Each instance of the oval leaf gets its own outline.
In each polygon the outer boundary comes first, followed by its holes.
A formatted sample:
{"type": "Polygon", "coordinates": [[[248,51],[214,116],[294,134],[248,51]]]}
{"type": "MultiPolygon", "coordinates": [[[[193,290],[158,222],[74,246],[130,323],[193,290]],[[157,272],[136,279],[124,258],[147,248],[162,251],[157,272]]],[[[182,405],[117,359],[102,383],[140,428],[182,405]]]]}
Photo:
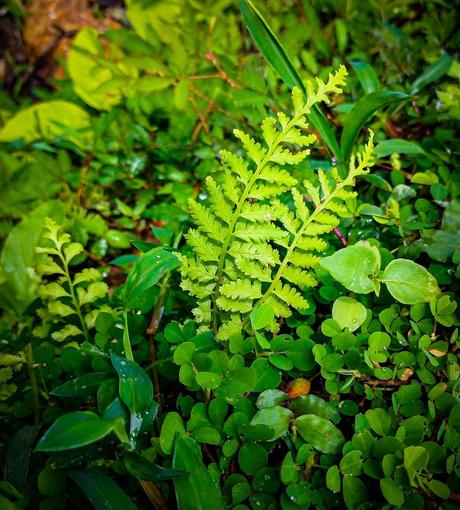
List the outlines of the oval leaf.
{"type": "Polygon", "coordinates": [[[339,452],[344,442],[344,437],[341,431],[328,420],[321,417],[310,414],[304,415],[296,419],[295,423],[302,438],[307,442],[312,444],[314,448],[323,453],[328,454],[340,453],[339,452]]]}
{"type": "Polygon", "coordinates": [[[434,277],[422,266],[410,260],[402,259],[396,259],[389,263],[385,269],[382,277],[380,281],[386,284],[390,293],[395,299],[404,304],[414,304],[428,302],[439,294],[440,290],[434,277]]]}

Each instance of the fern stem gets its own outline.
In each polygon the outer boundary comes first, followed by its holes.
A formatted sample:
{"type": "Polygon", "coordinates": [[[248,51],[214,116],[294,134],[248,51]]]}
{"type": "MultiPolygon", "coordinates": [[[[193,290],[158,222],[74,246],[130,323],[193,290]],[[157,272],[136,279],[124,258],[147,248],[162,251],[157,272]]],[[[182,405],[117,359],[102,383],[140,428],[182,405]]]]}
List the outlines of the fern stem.
{"type": "Polygon", "coordinates": [[[68,265],[66,260],[62,253],[59,253],[59,258],[61,259],[66,278],[68,283],[72,301],[74,305],[74,309],[78,317],[82,330],[83,335],[86,341],[89,341],[88,329],[85,322],[81,309],[80,303],[74,287],[73,281],[71,277],[68,265]]]}
{"type": "Polygon", "coordinates": [[[256,303],[253,307],[256,307],[264,303],[276,287],[286,267],[290,260],[290,258],[307,228],[316,219],[318,215],[326,209],[331,200],[333,200],[340,191],[345,187],[350,185],[357,173],[353,172],[343,181],[337,185],[335,189],[317,206],[300,228],[288,248],[283,260],[278,269],[269,288],[256,303]]]}
{"type": "Polygon", "coordinates": [[[227,235],[222,246],[222,251],[218,263],[218,267],[216,273],[216,286],[212,298],[212,328],[215,334],[217,330],[217,307],[216,302],[219,295],[219,287],[222,281],[222,276],[225,262],[230,244],[236,224],[240,216],[242,208],[259,176],[271,159],[275,151],[287,134],[296,124],[311,108],[309,101],[301,111],[293,117],[279,133],[274,141],[268,148],[266,155],[257,166],[252,177],[246,186],[240,198],[230,221],[227,235]]]}

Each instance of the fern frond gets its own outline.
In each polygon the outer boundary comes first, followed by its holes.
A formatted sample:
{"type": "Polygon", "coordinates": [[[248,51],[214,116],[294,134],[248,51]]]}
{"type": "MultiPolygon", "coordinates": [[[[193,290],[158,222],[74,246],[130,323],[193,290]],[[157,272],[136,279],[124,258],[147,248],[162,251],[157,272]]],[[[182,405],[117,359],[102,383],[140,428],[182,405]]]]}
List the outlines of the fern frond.
{"type": "Polygon", "coordinates": [[[284,204],[279,201],[274,201],[274,208],[276,211],[277,216],[284,227],[287,231],[293,234],[297,231],[300,225],[300,221],[296,218],[293,212],[284,204]]]}
{"type": "Polygon", "coordinates": [[[307,226],[308,227],[304,230],[303,235],[310,236],[316,236],[325,234],[331,232],[335,227],[334,225],[326,224],[312,223],[307,226]]]}
{"type": "Polygon", "coordinates": [[[193,296],[199,299],[204,299],[208,297],[213,291],[215,287],[215,282],[212,282],[205,285],[202,283],[195,282],[189,279],[184,278],[181,282],[181,288],[192,296],[193,296]]]}
{"type": "Polygon", "coordinates": [[[330,225],[334,227],[339,226],[337,225],[341,222],[340,221],[335,215],[331,213],[326,211],[322,211],[316,215],[315,220],[318,223],[325,225],[330,225]]]}
{"type": "Polygon", "coordinates": [[[314,287],[317,283],[316,278],[310,273],[292,265],[288,265],[284,270],[282,274],[282,278],[300,287],[314,287]]]}
{"type": "Polygon", "coordinates": [[[234,241],[228,253],[234,257],[243,257],[247,259],[260,261],[262,264],[266,264],[270,266],[273,266],[280,263],[279,254],[277,250],[267,243],[250,244],[237,241],[234,241]]]}
{"type": "Polygon", "coordinates": [[[302,250],[307,251],[324,251],[327,247],[327,243],[323,240],[317,237],[302,236],[297,243],[297,247],[302,250]]]}
{"type": "Polygon", "coordinates": [[[277,317],[281,317],[285,318],[291,316],[291,311],[289,306],[282,300],[275,295],[271,293],[267,299],[266,299],[265,303],[271,307],[277,317]]]}
{"type": "Polygon", "coordinates": [[[286,191],[288,187],[282,184],[275,183],[265,184],[261,184],[257,183],[251,191],[248,197],[259,200],[271,199],[269,198],[275,197],[281,194],[286,191]]]}
{"type": "Polygon", "coordinates": [[[258,223],[265,222],[265,223],[276,220],[276,214],[271,206],[266,204],[260,204],[256,203],[252,204],[248,202],[246,202],[243,207],[241,212],[241,216],[251,222],[256,222],[258,223]]]}
{"type": "Polygon", "coordinates": [[[263,120],[261,125],[263,136],[268,146],[270,146],[275,140],[279,133],[276,128],[276,119],[273,117],[268,117],[263,120]]]}
{"type": "Polygon", "coordinates": [[[328,179],[323,169],[319,169],[318,172],[318,176],[323,196],[324,197],[326,197],[330,195],[331,191],[331,187],[328,181],[328,179]]]}
{"type": "Polygon", "coordinates": [[[319,191],[319,189],[310,182],[305,180],[303,183],[315,206],[319,205],[321,201],[319,191]]]}
{"type": "Polygon", "coordinates": [[[210,201],[213,206],[213,210],[218,218],[228,224],[230,220],[232,212],[232,207],[228,202],[221,189],[212,177],[208,176],[206,179],[206,183],[209,194],[210,201]]]}
{"type": "Polygon", "coordinates": [[[221,287],[220,291],[222,295],[230,299],[256,299],[261,297],[261,286],[259,281],[252,282],[248,279],[242,279],[244,280],[235,281],[223,284],[221,287]]]}
{"type": "Polygon", "coordinates": [[[287,164],[294,165],[298,164],[306,158],[310,153],[309,149],[302,150],[295,153],[291,152],[288,148],[278,147],[273,153],[270,159],[270,161],[283,165],[287,164]]]}
{"type": "Polygon", "coordinates": [[[217,267],[209,265],[205,265],[198,261],[194,258],[188,258],[181,254],[176,254],[181,263],[181,267],[183,274],[187,277],[202,283],[205,283],[214,280],[217,267]]]}
{"type": "Polygon", "coordinates": [[[275,183],[279,186],[283,186],[287,189],[291,188],[297,184],[297,180],[293,177],[285,170],[273,165],[269,166],[267,165],[262,172],[258,176],[259,179],[270,183],[275,183]]]}
{"type": "Polygon", "coordinates": [[[303,222],[305,222],[310,213],[305,203],[303,195],[295,188],[292,188],[291,192],[294,202],[296,210],[296,214],[299,219],[303,222]]]}
{"type": "Polygon", "coordinates": [[[230,312],[248,313],[252,310],[253,302],[252,300],[236,300],[230,299],[222,296],[217,299],[217,303],[219,307],[223,310],[230,312]]]}
{"type": "Polygon", "coordinates": [[[223,322],[218,331],[217,335],[217,339],[221,341],[230,339],[233,335],[238,334],[241,332],[243,325],[240,315],[233,314],[229,319],[223,322]]]}
{"type": "Polygon", "coordinates": [[[320,257],[313,255],[309,253],[304,253],[300,251],[296,251],[289,257],[289,262],[294,265],[299,267],[308,268],[314,267],[319,264],[320,257]]]}
{"type": "Polygon", "coordinates": [[[234,178],[230,172],[226,172],[222,180],[222,188],[226,198],[233,204],[236,205],[238,204],[241,193],[241,190],[238,182],[234,178]]]}
{"type": "Polygon", "coordinates": [[[197,323],[204,325],[207,325],[211,323],[211,300],[209,299],[198,302],[198,306],[193,309],[192,312],[197,323]]]}
{"type": "Polygon", "coordinates": [[[191,247],[198,258],[206,262],[216,262],[219,260],[220,250],[218,246],[210,241],[208,238],[196,229],[191,229],[185,236],[186,239],[190,247],[191,247]]]}
{"type": "Polygon", "coordinates": [[[309,308],[308,303],[296,289],[292,287],[288,284],[283,284],[279,282],[274,288],[273,292],[277,297],[283,301],[290,307],[300,310],[309,308]]]}
{"type": "Polygon", "coordinates": [[[267,282],[271,282],[271,271],[268,266],[264,266],[258,262],[249,260],[239,256],[235,258],[235,265],[245,276],[250,277],[257,280],[267,282]]]}
{"type": "Polygon", "coordinates": [[[287,233],[279,228],[272,224],[256,224],[243,221],[239,221],[235,228],[234,235],[238,238],[245,241],[259,243],[272,240],[276,242],[287,237],[287,233]]]}
{"type": "Polygon", "coordinates": [[[225,236],[225,232],[222,225],[208,208],[194,200],[190,200],[189,203],[190,214],[200,229],[207,234],[212,239],[221,243],[224,241],[225,236]]]}
{"type": "Polygon", "coordinates": [[[250,180],[252,176],[252,172],[248,169],[248,163],[242,158],[236,155],[231,152],[223,149],[220,153],[222,163],[224,168],[228,170],[228,172],[235,174],[242,183],[246,185],[250,180]]]}
{"type": "Polygon", "coordinates": [[[262,161],[266,154],[266,149],[263,148],[260,143],[255,142],[252,138],[241,130],[235,129],[233,132],[236,137],[241,140],[242,144],[248,155],[257,165],[262,161]]]}

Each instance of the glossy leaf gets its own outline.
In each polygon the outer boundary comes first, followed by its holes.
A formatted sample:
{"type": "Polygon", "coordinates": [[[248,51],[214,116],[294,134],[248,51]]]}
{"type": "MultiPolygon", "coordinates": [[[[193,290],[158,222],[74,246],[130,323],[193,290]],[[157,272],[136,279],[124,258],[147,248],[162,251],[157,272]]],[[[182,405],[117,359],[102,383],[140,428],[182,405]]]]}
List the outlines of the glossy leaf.
{"type": "Polygon", "coordinates": [[[425,152],[422,148],[418,143],[401,139],[392,139],[388,140],[385,140],[379,143],[374,149],[374,153],[377,158],[384,158],[394,153],[401,154],[417,155],[418,154],[425,154],[425,152]]]}
{"type": "Polygon", "coordinates": [[[314,448],[323,453],[330,454],[339,452],[344,442],[344,438],[342,432],[328,420],[324,418],[310,414],[297,417],[295,424],[300,434],[305,441],[312,444],[314,448]]]}
{"type": "Polygon", "coordinates": [[[440,290],[434,277],[422,266],[410,260],[402,259],[395,259],[385,269],[380,280],[385,283],[390,293],[395,299],[404,304],[414,304],[428,302],[439,294],[440,290]]]}
{"type": "Polygon", "coordinates": [[[95,372],[91,373],[88,373],[65,382],[53,389],[50,393],[55,396],[62,397],[74,397],[88,394],[89,391],[97,389],[103,381],[110,380],[111,378],[110,374],[103,372],[95,372]]]}
{"type": "Polygon", "coordinates": [[[131,475],[139,480],[145,480],[155,482],[159,482],[165,480],[169,480],[174,478],[187,476],[186,472],[179,470],[163,468],[149,461],[137,453],[133,452],[126,452],[123,459],[126,468],[131,475]]]}
{"type": "Polygon", "coordinates": [[[337,299],[334,303],[332,309],[332,318],[343,328],[348,328],[351,333],[356,330],[363,324],[367,317],[367,309],[359,302],[349,297],[344,296],[337,299]]]}
{"type": "Polygon", "coordinates": [[[356,61],[352,61],[350,62],[352,66],[358,77],[358,79],[365,93],[368,94],[374,92],[380,88],[380,83],[377,75],[373,67],[367,62],[360,60],[356,61]]]}
{"type": "Polygon", "coordinates": [[[88,469],[86,470],[70,471],[69,475],[89,500],[96,510],[106,509],[107,510],[136,510],[136,506],[129,497],[124,490],[119,487],[119,485],[102,472],[96,469],[88,469]]]}
{"type": "Polygon", "coordinates": [[[357,102],[349,113],[341,137],[341,148],[343,157],[345,162],[350,158],[356,138],[363,127],[379,109],[385,106],[408,99],[410,96],[404,93],[381,90],[366,95],[357,102]]]}
{"type": "Polygon", "coordinates": [[[136,362],[122,358],[114,353],[111,353],[111,357],[112,363],[119,376],[119,391],[120,397],[132,413],[140,413],[146,410],[152,404],[153,398],[153,386],[151,380],[143,369],[136,362]]]}
{"type": "Polygon", "coordinates": [[[224,510],[224,506],[221,493],[219,488],[209,473],[201,458],[199,447],[195,441],[189,437],[183,435],[177,439],[174,452],[172,468],[176,470],[182,470],[190,474],[185,478],[175,478],[174,481],[178,510],[224,510]]]}
{"type": "Polygon", "coordinates": [[[176,256],[160,247],[159,247],[141,255],[136,261],[130,271],[126,280],[124,291],[124,304],[126,308],[135,308],[140,304],[144,294],[156,284],[165,274],[174,269],[179,265],[179,261],[176,256]]]}
{"type": "Polygon", "coordinates": [[[452,64],[453,60],[448,54],[443,54],[432,64],[426,68],[423,72],[413,83],[411,87],[411,94],[418,94],[424,87],[433,82],[436,81],[446,73],[448,72],[452,64]]]}
{"type": "Polygon", "coordinates": [[[51,452],[60,451],[77,448],[90,444],[101,439],[111,433],[118,423],[118,420],[108,420],[102,419],[95,413],[88,411],[77,411],[60,416],[45,433],[37,444],[36,451],[51,452]]]}
{"type": "MultiPolygon", "coordinates": [[[[278,39],[251,0],[240,0],[240,7],[243,19],[257,46],[267,61],[279,75],[290,89],[297,86],[305,92],[305,88],[301,79],[287,56],[278,39]]],[[[325,143],[337,159],[341,159],[340,148],[329,124],[326,118],[318,107],[315,105],[308,117],[313,127],[318,130],[325,143]]]]}

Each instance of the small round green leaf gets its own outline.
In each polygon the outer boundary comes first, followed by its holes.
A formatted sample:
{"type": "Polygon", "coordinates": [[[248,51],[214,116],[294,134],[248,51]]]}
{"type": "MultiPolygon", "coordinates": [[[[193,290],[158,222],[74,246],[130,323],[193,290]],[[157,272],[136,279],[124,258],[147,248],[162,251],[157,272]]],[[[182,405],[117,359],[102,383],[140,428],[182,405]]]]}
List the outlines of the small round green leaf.
{"type": "Polygon", "coordinates": [[[367,317],[367,309],[359,302],[349,297],[344,296],[337,299],[334,303],[332,309],[332,318],[338,323],[342,329],[347,328],[352,332],[358,329],[365,321],[367,317]]]}

